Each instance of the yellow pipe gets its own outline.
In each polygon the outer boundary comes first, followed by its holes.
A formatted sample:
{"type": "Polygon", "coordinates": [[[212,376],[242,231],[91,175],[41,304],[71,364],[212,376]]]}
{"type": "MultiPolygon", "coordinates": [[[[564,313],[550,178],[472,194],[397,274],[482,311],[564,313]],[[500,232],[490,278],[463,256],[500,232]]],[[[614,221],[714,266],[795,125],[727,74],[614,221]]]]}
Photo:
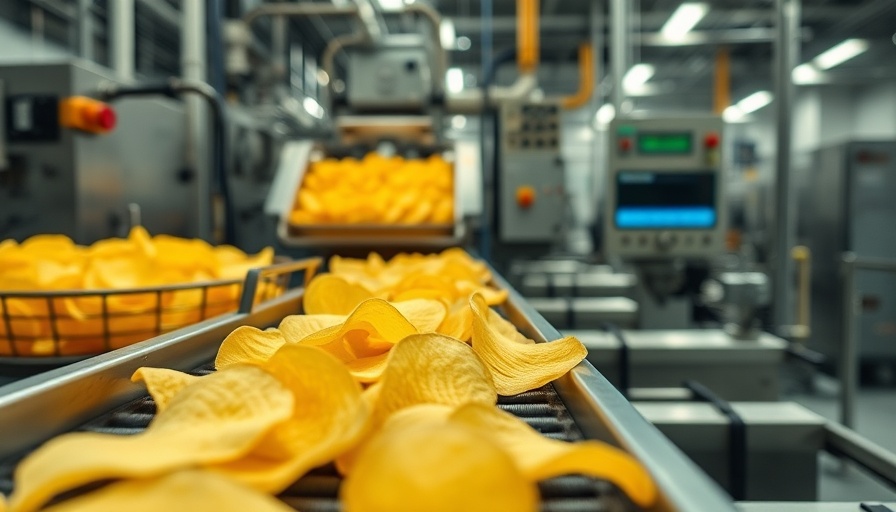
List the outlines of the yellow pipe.
{"type": "Polygon", "coordinates": [[[730,104],[730,53],[727,47],[723,46],[718,48],[715,59],[714,80],[714,112],[720,116],[730,104]]]}
{"type": "Polygon", "coordinates": [[[592,96],[595,84],[595,74],[593,54],[593,47],[588,43],[582,43],[579,48],[579,89],[575,94],[562,98],[562,107],[568,110],[585,106],[592,96]]]}
{"type": "Polygon", "coordinates": [[[793,338],[805,340],[810,337],[811,329],[811,252],[809,248],[804,246],[797,246],[792,248],[791,255],[797,264],[798,272],[797,320],[793,330],[793,338]]]}
{"type": "Polygon", "coordinates": [[[524,73],[533,72],[537,68],[539,61],[539,0],[517,0],[517,64],[520,71],[524,73]]]}

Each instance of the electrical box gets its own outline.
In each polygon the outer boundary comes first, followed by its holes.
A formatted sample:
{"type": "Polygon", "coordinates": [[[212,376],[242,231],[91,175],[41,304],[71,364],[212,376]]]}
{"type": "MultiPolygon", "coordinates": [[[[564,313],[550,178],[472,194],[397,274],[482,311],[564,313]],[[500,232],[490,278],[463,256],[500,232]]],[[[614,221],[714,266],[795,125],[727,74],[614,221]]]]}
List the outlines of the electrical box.
{"type": "Polygon", "coordinates": [[[352,49],[349,55],[347,75],[347,103],[352,109],[369,110],[423,110],[430,102],[432,91],[432,82],[427,51],[422,39],[416,36],[390,36],[386,41],[373,47],[352,49]]]}
{"type": "Polygon", "coordinates": [[[568,209],[563,163],[560,153],[560,105],[555,102],[533,102],[527,103],[506,103],[502,105],[500,113],[499,159],[496,180],[498,199],[497,222],[500,242],[517,243],[551,243],[559,238],[568,209]]]}
{"type": "Polygon", "coordinates": [[[707,259],[723,252],[725,246],[726,214],[722,149],[723,122],[719,116],[638,118],[615,119],[609,126],[609,136],[604,249],[607,256],[630,260],[707,259]]]}

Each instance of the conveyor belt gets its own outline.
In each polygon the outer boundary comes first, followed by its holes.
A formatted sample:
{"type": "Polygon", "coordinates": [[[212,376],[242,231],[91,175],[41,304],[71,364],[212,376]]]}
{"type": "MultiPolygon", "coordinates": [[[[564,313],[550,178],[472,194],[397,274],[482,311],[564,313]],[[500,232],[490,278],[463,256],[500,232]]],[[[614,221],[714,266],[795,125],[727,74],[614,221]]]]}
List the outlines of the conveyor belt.
{"type": "MultiPolygon", "coordinates": [[[[638,509],[609,482],[580,476],[565,476],[544,481],[539,484],[543,512],[625,512],[638,509]]],[[[538,389],[499,399],[500,408],[515,415],[549,438],[567,441],[582,440],[582,436],[553,387],[547,385],[538,389]]],[[[337,497],[341,478],[333,465],[327,465],[313,470],[291,486],[279,496],[286,503],[303,512],[328,512],[341,510],[337,497]]],[[[134,435],[145,430],[155,415],[156,407],[152,397],[142,396],[73,430],[120,435],[134,435]]],[[[9,494],[13,487],[12,476],[15,466],[26,454],[21,454],[0,462],[0,493],[9,494]]],[[[190,372],[194,375],[205,375],[214,371],[210,363],[190,372]]]]}

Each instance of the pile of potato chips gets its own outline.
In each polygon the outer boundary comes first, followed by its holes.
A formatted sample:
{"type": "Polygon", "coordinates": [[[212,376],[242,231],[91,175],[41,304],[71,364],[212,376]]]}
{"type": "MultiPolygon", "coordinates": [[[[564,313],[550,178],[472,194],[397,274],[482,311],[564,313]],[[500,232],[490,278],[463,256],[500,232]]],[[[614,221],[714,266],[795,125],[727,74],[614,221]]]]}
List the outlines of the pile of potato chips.
{"type": "Polygon", "coordinates": [[[241,287],[231,281],[243,279],[249,269],[272,264],[273,252],[270,247],[251,257],[233,246],[213,247],[206,242],[163,235],[152,237],[141,227],[134,227],[126,239],[104,239],[84,248],[63,235],[40,235],[32,237],[19,244],[12,240],[0,242],[0,294],[8,294],[0,304],[0,316],[9,316],[9,323],[0,322],[0,355],[39,356],[93,354],[127,345],[237,308],[241,287]],[[220,282],[206,288],[194,287],[157,293],[152,292],[132,293],[134,289],[163,287],[167,285],[220,282]],[[17,292],[46,292],[35,297],[12,296],[17,292]],[[105,299],[91,291],[114,292],[105,299]]]}
{"type": "Polygon", "coordinates": [[[161,368],[140,368],[131,380],[143,382],[157,405],[157,414],[145,433],[127,437],[90,433],[69,433],[48,442],[19,464],[9,507],[14,512],[36,511],[57,495],[92,482],[114,480],[112,484],[49,509],[56,512],[72,510],[119,510],[145,498],[156,510],[178,505],[179,494],[214,495],[207,504],[196,498],[196,510],[287,510],[264,495],[280,493],[314,467],[333,462],[345,478],[339,492],[344,511],[536,511],[539,503],[537,482],[560,475],[581,474],[612,480],[637,505],[648,507],[656,501],[656,489],[648,473],[626,453],[598,441],[570,443],[549,439],[496,406],[498,395],[512,395],[535,389],[565,374],[586,356],[585,348],[574,336],[536,345],[488,305],[504,302],[507,294],[489,287],[489,269],[456,248],[435,256],[405,255],[386,262],[374,254],[366,260],[332,259],[329,273],[315,277],[305,291],[305,314],[285,317],[277,328],[262,330],[247,326],[236,329],[223,341],[215,361],[217,372],[201,377],[161,368]]]}
{"type": "Polygon", "coordinates": [[[321,160],[310,164],[299,189],[289,220],[292,225],[327,224],[449,224],[454,221],[454,190],[452,165],[437,154],[425,159],[406,159],[400,156],[386,157],[371,152],[361,160],[350,158],[321,160]]]}

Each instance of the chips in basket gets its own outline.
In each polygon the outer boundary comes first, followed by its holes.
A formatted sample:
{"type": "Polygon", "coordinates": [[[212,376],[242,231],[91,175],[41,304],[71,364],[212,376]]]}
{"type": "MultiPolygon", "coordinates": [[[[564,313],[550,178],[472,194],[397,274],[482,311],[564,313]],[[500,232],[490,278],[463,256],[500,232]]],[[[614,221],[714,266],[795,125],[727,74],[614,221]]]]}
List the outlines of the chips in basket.
{"type": "Polygon", "coordinates": [[[214,247],[201,240],[191,240],[162,235],[152,237],[141,227],[134,227],[126,239],[108,239],[99,241],[88,247],[79,246],[63,235],[37,235],[18,244],[9,239],[0,243],[0,327],[0,356],[47,356],[90,355],[125,346],[236,309],[241,291],[240,281],[249,269],[272,264],[274,252],[269,247],[255,255],[248,255],[233,246],[214,247]],[[172,285],[183,285],[178,289],[162,291],[156,289],[172,285]],[[15,292],[36,292],[34,296],[17,296],[15,292]]]}

